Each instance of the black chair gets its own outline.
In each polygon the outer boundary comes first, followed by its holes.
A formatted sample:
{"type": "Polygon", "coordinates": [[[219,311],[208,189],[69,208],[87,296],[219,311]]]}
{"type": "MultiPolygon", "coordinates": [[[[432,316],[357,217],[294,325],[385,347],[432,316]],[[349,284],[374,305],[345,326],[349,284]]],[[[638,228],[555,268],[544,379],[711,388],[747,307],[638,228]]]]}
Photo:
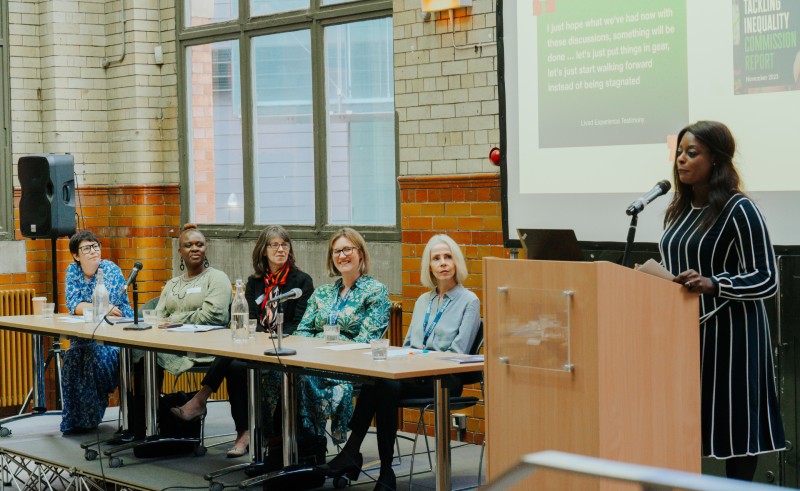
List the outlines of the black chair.
{"type": "MultiPolygon", "coordinates": [[[[402,399],[399,403],[400,408],[419,409],[419,415],[412,449],[409,476],[409,490],[413,489],[414,463],[419,434],[425,435],[426,452],[429,464],[429,469],[423,472],[427,472],[433,469],[430,446],[427,437],[427,429],[424,419],[425,411],[432,411],[435,407],[434,398],[414,398],[402,399]]],[[[449,398],[449,410],[462,410],[474,406],[484,400],[484,382],[482,370],[458,375],[464,386],[479,383],[481,388],[481,397],[469,396],[457,396],[449,398]]],[[[483,323],[481,320],[477,335],[468,354],[475,355],[479,354],[484,342],[483,323]]],[[[480,480],[480,466],[482,465],[483,451],[482,447],[479,462],[479,482],[480,480]]]]}

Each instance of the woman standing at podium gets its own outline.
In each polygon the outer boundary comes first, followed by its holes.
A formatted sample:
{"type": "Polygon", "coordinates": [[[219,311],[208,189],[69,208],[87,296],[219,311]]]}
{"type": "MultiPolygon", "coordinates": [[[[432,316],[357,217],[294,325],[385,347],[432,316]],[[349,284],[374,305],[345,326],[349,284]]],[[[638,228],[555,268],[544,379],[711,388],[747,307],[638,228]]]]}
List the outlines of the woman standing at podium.
{"type": "MultiPolygon", "coordinates": [[[[63,409],[60,430],[65,433],[80,433],[94,429],[101,421],[108,403],[108,394],[114,391],[119,381],[118,347],[100,346],[92,340],[83,338],[70,338],[70,347],[64,355],[62,374],[63,409]]],[[[70,314],[83,315],[84,309],[92,309],[92,297],[97,281],[97,272],[102,271],[104,285],[109,293],[109,302],[112,307],[108,315],[132,317],[133,313],[127,297],[127,290],[123,288],[125,280],[119,267],[111,261],[102,259],[100,242],[93,232],[81,231],[71,237],[68,246],[75,262],[67,267],[65,285],[66,306],[70,314]]]]}
{"type": "Polygon", "coordinates": [[[685,128],[679,133],[674,168],[675,194],[666,211],[665,230],[660,242],[660,249],[665,267],[677,277],[673,280],[700,296],[702,456],[726,460],[727,477],[752,481],[759,454],[785,449],[784,432],[776,390],[770,335],[764,300],[776,294],[778,285],[774,253],[764,218],[754,202],[741,191],[739,176],[732,161],[735,151],[735,142],[729,129],[722,122],[700,121],[685,128]]]}
{"type": "MultiPolygon", "coordinates": [[[[460,248],[449,236],[442,234],[431,237],[422,254],[421,283],[432,290],[421,295],[415,304],[411,322],[403,346],[413,348],[456,353],[467,353],[473,346],[480,324],[480,302],[477,296],[462,285],[468,274],[466,264],[460,248]]],[[[398,426],[398,408],[400,399],[413,397],[428,398],[433,397],[434,388],[432,379],[405,381],[378,379],[375,384],[363,386],[349,425],[352,431],[342,451],[327,464],[317,468],[331,478],[346,475],[352,480],[358,477],[364,460],[359,449],[374,416],[376,421],[379,457],[381,462],[379,479],[375,487],[375,491],[396,490],[396,480],[392,467],[394,444],[398,426]]],[[[452,396],[459,396],[463,388],[461,380],[455,376],[446,379],[452,396]]]]}

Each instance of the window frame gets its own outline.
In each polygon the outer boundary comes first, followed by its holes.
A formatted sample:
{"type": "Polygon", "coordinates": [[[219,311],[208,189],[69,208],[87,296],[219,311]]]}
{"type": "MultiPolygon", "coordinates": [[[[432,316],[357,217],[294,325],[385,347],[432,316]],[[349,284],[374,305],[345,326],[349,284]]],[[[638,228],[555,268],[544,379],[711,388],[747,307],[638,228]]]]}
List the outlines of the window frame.
{"type": "Polygon", "coordinates": [[[8,35],[8,2],[0,2],[0,94],[3,110],[1,111],[2,125],[0,133],[0,182],[4,191],[0,200],[0,240],[9,240],[14,239],[13,204],[14,187],[13,182],[13,163],[11,151],[11,130],[10,63],[8,35]]]}
{"type": "MultiPolygon", "coordinates": [[[[189,221],[191,205],[190,192],[191,163],[189,159],[189,138],[190,123],[187,119],[189,97],[187,48],[221,41],[239,40],[242,113],[242,139],[244,214],[244,224],[213,224],[199,223],[206,235],[212,237],[256,238],[264,225],[255,223],[254,144],[252,69],[252,40],[259,36],[309,29],[312,50],[311,57],[313,122],[315,211],[313,225],[300,225],[284,224],[294,239],[306,240],[325,239],[342,225],[325,224],[328,213],[327,135],[325,79],[324,31],[328,26],[392,17],[392,0],[359,0],[348,3],[321,6],[321,0],[310,0],[309,10],[282,13],[255,17],[250,17],[250,0],[239,0],[239,18],[234,20],[185,28],[185,16],[184,1],[176,0],[176,20],[178,101],[180,114],[178,123],[181,190],[181,222],[189,221]]],[[[399,242],[401,238],[400,225],[400,186],[395,182],[396,203],[395,224],[391,226],[355,225],[367,240],[399,242]]],[[[399,175],[398,123],[396,109],[393,113],[395,150],[394,163],[395,176],[399,175]]]]}

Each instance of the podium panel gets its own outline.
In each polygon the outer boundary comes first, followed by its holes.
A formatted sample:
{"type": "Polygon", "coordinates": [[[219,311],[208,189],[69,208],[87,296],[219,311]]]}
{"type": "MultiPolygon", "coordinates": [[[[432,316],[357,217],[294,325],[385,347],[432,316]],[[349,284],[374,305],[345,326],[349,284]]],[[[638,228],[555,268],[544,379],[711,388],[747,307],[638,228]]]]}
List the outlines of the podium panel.
{"type": "MultiPolygon", "coordinates": [[[[485,258],[484,263],[484,290],[486,337],[486,365],[487,477],[489,481],[519,461],[523,454],[544,450],[554,450],[692,472],[700,472],[700,421],[698,297],[687,292],[679,285],[606,262],[588,263],[485,258]]],[[[537,472],[517,489],[558,490],[619,489],[621,484],[554,472],[537,472]]]]}

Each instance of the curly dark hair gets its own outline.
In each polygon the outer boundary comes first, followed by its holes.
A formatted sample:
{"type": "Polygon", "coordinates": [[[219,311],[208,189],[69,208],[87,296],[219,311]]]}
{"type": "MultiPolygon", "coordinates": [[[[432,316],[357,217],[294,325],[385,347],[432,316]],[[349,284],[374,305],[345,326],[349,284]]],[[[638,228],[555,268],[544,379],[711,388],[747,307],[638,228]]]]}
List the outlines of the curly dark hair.
{"type": "MultiPolygon", "coordinates": [[[[706,213],[699,225],[701,229],[706,229],[714,223],[722,211],[731,196],[738,193],[743,195],[740,185],[740,178],[733,162],[736,147],[733,135],[725,124],[715,121],[699,121],[682,129],[679,133],[677,138],[678,146],[686,133],[690,133],[707,147],[715,165],[712,167],[709,184],[708,206],[710,213],[706,213]]],[[[674,195],[666,210],[664,222],[665,227],[673,223],[686,210],[691,207],[694,196],[692,186],[680,182],[677,166],[677,150],[673,167],[674,195]]]]}
{"type": "Polygon", "coordinates": [[[84,241],[97,242],[95,243],[101,244],[99,240],[96,235],[92,232],[85,230],[78,232],[71,237],[69,241],[69,248],[70,252],[74,255],[79,255],[79,248],[80,244],[84,241]]]}

